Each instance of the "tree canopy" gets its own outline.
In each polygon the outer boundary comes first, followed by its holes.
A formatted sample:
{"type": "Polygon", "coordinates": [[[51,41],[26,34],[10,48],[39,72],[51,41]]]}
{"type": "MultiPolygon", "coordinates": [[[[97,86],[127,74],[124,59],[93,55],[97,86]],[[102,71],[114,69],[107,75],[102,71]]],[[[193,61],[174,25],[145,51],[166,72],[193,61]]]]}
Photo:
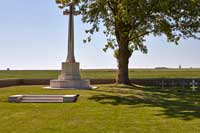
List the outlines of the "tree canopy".
{"type": "Polygon", "coordinates": [[[115,49],[115,56],[118,60],[119,72],[121,68],[121,77],[119,73],[118,79],[122,80],[120,83],[128,82],[128,74],[127,70],[122,70],[123,69],[128,69],[129,58],[135,50],[140,50],[145,53],[147,53],[147,48],[145,44],[145,37],[151,34],[155,36],[165,35],[168,42],[173,42],[178,45],[180,39],[183,38],[185,39],[190,38],[200,39],[199,35],[200,31],[200,0],[56,0],[57,3],[60,4],[60,8],[65,8],[68,3],[72,2],[76,4],[79,8],[81,12],[83,23],[91,23],[91,28],[85,31],[89,34],[87,41],[91,41],[91,36],[94,32],[98,32],[101,24],[105,25],[105,29],[104,33],[107,37],[107,43],[104,50],[106,51],[107,48],[115,49]]]}

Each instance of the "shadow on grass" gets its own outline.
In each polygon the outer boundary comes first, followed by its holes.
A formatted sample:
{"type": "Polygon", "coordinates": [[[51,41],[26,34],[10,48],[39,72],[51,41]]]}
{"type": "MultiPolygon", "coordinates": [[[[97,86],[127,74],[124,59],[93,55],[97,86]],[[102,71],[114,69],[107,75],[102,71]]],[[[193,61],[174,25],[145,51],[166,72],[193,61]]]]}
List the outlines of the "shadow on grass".
{"type": "Polygon", "coordinates": [[[137,87],[131,86],[120,86],[116,85],[114,87],[113,85],[105,87],[105,89],[98,89],[93,91],[96,91],[100,93],[89,98],[89,100],[93,100],[102,104],[121,105],[127,105],[133,108],[144,107],[159,107],[163,108],[158,115],[162,116],[163,115],[164,115],[170,118],[179,118],[185,120],[191,120],[196,118],[200,118],[200,92],[182,91],[178,90],[181,88],[167,88],[163,89],[150,87],[148,88],[137,87]]]}

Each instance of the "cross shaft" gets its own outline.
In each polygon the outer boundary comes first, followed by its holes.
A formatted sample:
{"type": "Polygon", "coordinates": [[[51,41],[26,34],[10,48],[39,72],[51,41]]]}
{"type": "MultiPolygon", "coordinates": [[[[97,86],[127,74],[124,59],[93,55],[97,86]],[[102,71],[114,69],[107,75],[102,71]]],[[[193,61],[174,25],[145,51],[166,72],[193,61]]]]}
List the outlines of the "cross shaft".
{"type": "Polygon", "coordinates": [[[63,14],[65,15],[69,15],[69,24],[68,39],[68,53],[66,62],[73,62],[71,63],[75,62],[74,49],[74,15],[79,15],[80,13],[79,11],[75,11],[75,9],[74,4],[69,4],[69,10],[64,11],[63,14]]]}

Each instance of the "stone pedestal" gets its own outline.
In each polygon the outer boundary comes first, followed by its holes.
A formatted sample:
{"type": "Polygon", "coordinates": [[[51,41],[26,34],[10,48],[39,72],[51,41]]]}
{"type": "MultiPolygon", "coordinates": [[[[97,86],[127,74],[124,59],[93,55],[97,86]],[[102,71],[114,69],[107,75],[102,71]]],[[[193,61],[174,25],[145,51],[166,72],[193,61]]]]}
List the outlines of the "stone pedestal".
{"type": "Polygon", "coordinates": [[[50,88],[55,89],[91,89],[90,82],[90,80],[81,79],[79,68],[79,63],[77,62],[65,62],[63,63],[62,64],[62,70],[60,75],[59,76],[58,80],[51,80],[50,83],[50,88]]]}

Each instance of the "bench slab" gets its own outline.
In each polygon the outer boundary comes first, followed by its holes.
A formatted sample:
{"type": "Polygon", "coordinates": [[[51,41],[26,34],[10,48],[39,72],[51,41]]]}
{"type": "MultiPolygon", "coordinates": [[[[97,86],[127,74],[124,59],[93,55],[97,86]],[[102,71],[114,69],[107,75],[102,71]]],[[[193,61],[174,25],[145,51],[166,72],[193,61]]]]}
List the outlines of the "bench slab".
{"type": "Polygon", "coordinates": [[[8,97],[8,102],[21,103],[61,103],[76,102],[79,96],[80,95],[13,95],[8,97]]]}

